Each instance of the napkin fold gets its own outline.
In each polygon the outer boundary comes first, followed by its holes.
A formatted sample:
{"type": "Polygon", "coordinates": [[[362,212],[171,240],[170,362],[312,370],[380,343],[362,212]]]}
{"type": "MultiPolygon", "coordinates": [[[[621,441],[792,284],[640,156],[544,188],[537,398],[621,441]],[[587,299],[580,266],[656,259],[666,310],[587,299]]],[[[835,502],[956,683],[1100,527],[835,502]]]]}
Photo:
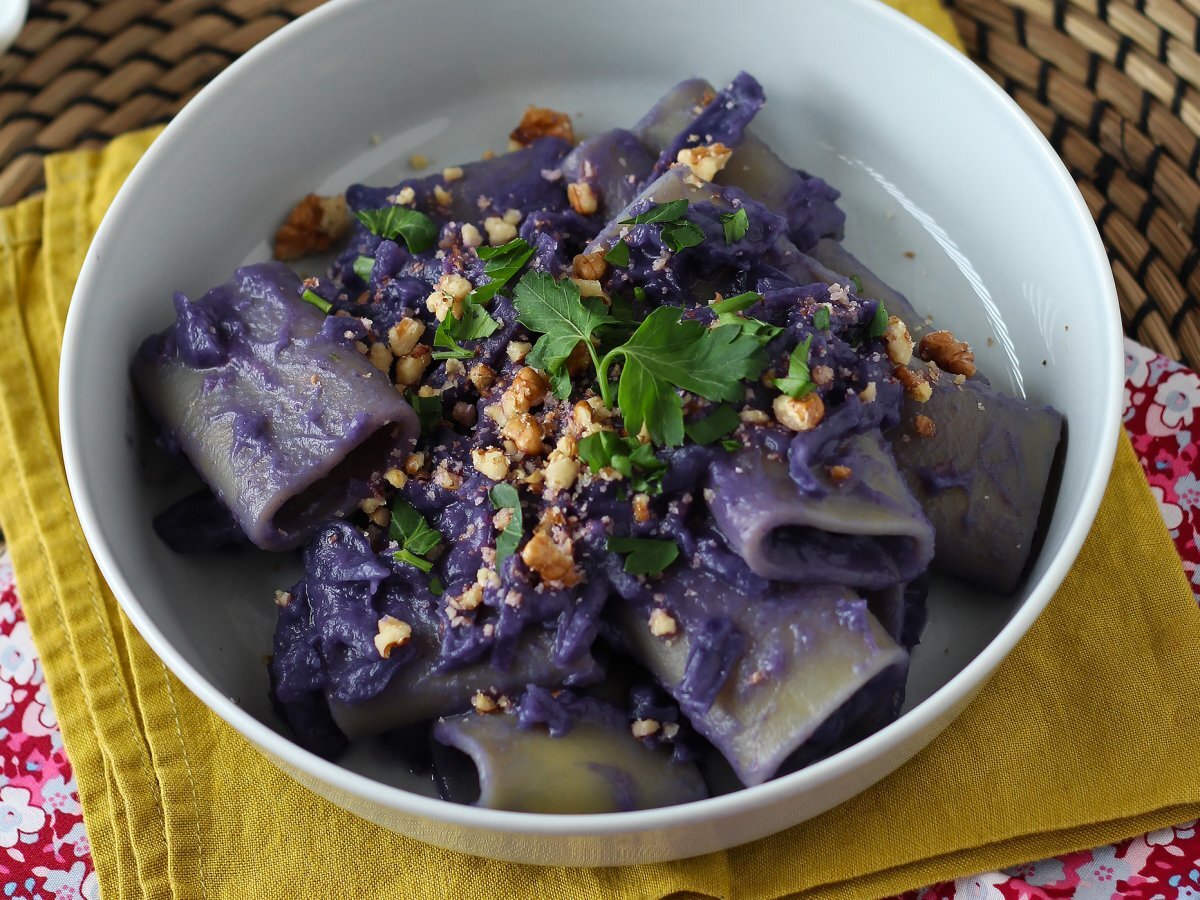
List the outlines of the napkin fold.
{"type": "Polygon", "coordinates": [[[661,897],[677,892],[740,898],[880,896],[940,880],[1105,843],[1200,815],[1200,780],[1194,752],[1200,744],[1200,613],[1128,441],[1122,438],[1103,506],[1079,559],[1049,607],[971,706],[924,751],[875,787],[815,820],[735,850],[674,863],[618,869],[543,868],[487,861],[446,851],[381,830],[317,797],[281,773],[171,676],[120,611],[88,552],[68,494],[58,443],[57,372],[66,310],[88,243],[119,184],[157,132],[123,136],[102,150],[69,153],[47,159],[47,193],[0,212],[0,519],[79,786],[101,890],[106,900],[129,897],[661,897]]]}

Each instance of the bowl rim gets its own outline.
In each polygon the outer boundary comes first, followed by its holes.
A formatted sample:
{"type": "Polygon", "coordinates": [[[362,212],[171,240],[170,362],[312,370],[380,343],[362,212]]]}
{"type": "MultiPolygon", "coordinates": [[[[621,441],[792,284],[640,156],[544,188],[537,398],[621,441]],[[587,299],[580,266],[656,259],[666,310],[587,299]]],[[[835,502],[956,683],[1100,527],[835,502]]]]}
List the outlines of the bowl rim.
{"type": "Polygon", "coordinates": [[[268,36],[221,72],[176,115],[132,170],[106,212],[88,250],[74,290],[66,322],[59,373],[60,429],[66,476],[83,532],[100,570],[123,610],[154,652],[206,706],[268,756],[341,791],[409,815],[469,828],[543,836],[580,837],[659,830],[752,811],[832,782],[913,738],[971,698],[1039,617],[1075,561],[1097,513],[1112,469],[1122,410],[1122,333],[1115,284],[1103,243],[1086,204],[1057,153],[1019,106],[962,52],[904,14],[876,0],[842,0],[862,16],[875,16],[954,68],[997,103],[997,114],[1006,113],[1066,195],[1091,248],[1090,266],[1102,272],[1103,295],[1096,304],[1106,342],[1099,348],[1097,382],[1108,387],[1094,450],[1095,463],[1084,482],[1079,505],[1054,559],[1006,624],[966,666],[922,702],[879,731],[841,751],[789,775],[728,794],[680,805],[639,811],[589,814],[550,814],[481,809],[418,794],[374,780],[312,754],[250,714],[203,677],[173,646],[151,619],[131,589],[107,541],[82,472],[83,443],[74,419],[80,378],[72,362],[85,337],[81,324],[86,298],[103,269],[104,247],[152,175],[157,160],[171,153],[188,126],[260,60],[306,31],[318,29],[345,9],[375,3],[381,0],[332,0],[268,36]]]}

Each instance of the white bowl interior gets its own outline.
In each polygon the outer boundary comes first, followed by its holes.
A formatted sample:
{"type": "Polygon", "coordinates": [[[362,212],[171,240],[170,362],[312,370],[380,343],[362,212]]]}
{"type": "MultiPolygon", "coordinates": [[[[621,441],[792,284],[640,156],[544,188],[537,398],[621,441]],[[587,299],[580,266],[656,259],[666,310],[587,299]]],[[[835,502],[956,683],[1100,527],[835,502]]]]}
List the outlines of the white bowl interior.
{"type": "MultiPolygon", "coordinates": [[[[908,707],[926,702],[977,657],[1015,617],[1014,626],[955,688],[929,701],[945,708],[975,687],[1028,625],[1063,575],[1091,521],[1108,469],[1118,422],[1120,346],[1112,279],[1086,212],[1053,154],[1001,94],[947,49],[870,1],[760,4],[744,15],[707,0],[647,17],[641,4],[619,1],[584,16],[556,0],[479,5],[466,0],[395,4],[379,0],[351,0],[294,25],[225,74],[172,124],[123,191],[94,245],[72,306],[64,368],[64,444],[72,488],[94,551],[126,610],[175,671],[222,715],[279,753],[291,753],[238,712],[239,708],[270,729],[282,730],[267,702],[262,655],[270,651],[274,589],[286,586],[297,570],[290,558],[251,553],[240,558],[178,557],[157,541],[148,523],[179,489],[150,484],[128,441],[135,428],[127,365],[140,339],[170,322],[172,290],[198,295],[243,262],[267,258],[269,238],[294,200],[309,191],[335,192],[354,180],[389,184],[407,175],[406,157],[419,150],[441,167],[505,149],[507,133],[529,102],[568,110],[584,134],[631,123],[671,84],[694,73],[722,83],[743,66],[762,80],[770,101],[754,128],[789,162],[823,176],[843,192],[849,247],[928,314],[974,344],[981,367],[999,388],[1052,404],[1065,413],[1071,433],[1057,505],[1039,558],[1021,596],[997,599],[939,579],[931,595],[930,624],[913,663],[908,707]]],[[[764,804],[805,791],[807,772],[752,791],[764,804]]],[[[394,785],[406,782],[362,752],[348,765],[394,785]]],[[[288,757],[318,780],[330,777],[330,767],[297,751],[288,757]]]]}

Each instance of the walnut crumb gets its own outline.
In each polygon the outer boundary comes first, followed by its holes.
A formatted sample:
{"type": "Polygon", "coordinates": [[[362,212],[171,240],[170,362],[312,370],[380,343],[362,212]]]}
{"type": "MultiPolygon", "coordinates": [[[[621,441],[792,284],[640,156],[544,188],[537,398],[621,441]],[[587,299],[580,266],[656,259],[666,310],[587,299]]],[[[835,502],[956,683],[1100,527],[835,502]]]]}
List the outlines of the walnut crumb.
{"type": "Polygon", "coordinates": [[[927,402],[932,395],[932,390],[928,382],[923,374],[912,370],[904,366],[896,366],[893,370],[893,375],[903,387],[907,396],[917,402],[927,402]]]}
{"type": "Polygon", "coordinates": [[[327,250],[346,230],[350,222],[348,209],[344,197],[340,195],[325,197],[310,193],[300,200],[293,208],[275,235],[274,248],[274,258],[281,261],[289,261],[327,250]]]}
{"type": "Polygon", "coordinates": [[[660,724],[657,720],[651,719],[638,719],[631,724],[631,732],[635,738],[644,738],[649,737],[660,731],[660,724]]]}
{"type": "Polygon", "coordinates": [[[721,143],[715,143],[710,145],[681,149],[677,155],[677,162],[686,165],[697,178],[705,182],[710,182],[724,168],[732,153],[731,149],[721,143]]]}
{"type": "Polygon", "coordinates": [[[457,166],[450,167],[447,167],[442,170],[442,177],[445,182],[450,183],[461,179],[464,173],[462,168],[457,166]]]}
{"type": "Polygon", "coordinates": [[[833,465],[828,468],[830,479],[836,483],[844,482],[852,476],[853,472],[848,466],[842,465],[833,465]]]}
{"type": "Polygon", "coordinates": [[[473,696],[471,701],[474,711],[478,714],[484,715],[494,713],[500,708],[495,699],[481,691],[477,691],[473,696]]]}
{"type": "Polygon", "coordinates": [[[546,108],[530,105],[525,111],[519,124],[510,134],[510,141],[522,148],[539,138],[550,136],[561,138],[574,145],[575,141],[571,117],[567,114],[546,108]]]}
{"type": "Polygon", "coordinates": [[[592,185],[586,182],[573,182],[567,185],[567,196],[573,210],[582,215],[591,215],[598,211],[598,198],[592,185]]]}
{"type": "Polygon", "coordinates": [[[575,277],[586,280],[598,280],[604,277],[607,270],[607,263],[602,252],[597,251],[589,254],[578,254],[573,258],[572,270],[575,277]]]}
{"type": "Polygon", "coordinates": [[[936,426],[933,420],[924,415],[918,414],[913,418],[913,425],[915,433],[921,437],[926,438],[933,437],[936,433],[936,426]]]}
{"type": "Polygon", "coordinates": [[[668,637],[677,633],[677,624],[675,619],[663,609],[659,608],[655,608],[650,614],[648,623],[651,634],[657,637],[668,637]]]}
{"type": "Polygon", "coordinates": [[[923,360],[935,362],[942,370],[969,377],[976,373],[975,358],[968,344],[957,340],[951,332],[943,330],[931,333],[922,338],[918,347],[918,354],[923,360]]]}
{"type": "Polygon", "coordinates": [[[772,406],[776,419],[783,425],[793,431],[798,432],[812,430],[822,421],[825,411],[824,404],[819,394],[812,392],[800,398],[794,398],[782,393],[774,399],[772,406]]]}
{"type": "Polygon", "coordinates": [[[390,658],[391,653],[394,649],[405,646],[410,640],[412,635],[412,628],[408,623],[389,615],[385,615],[378,620],[377,627],[377,633],[374,639],[374,644],[380,656],[385,659],[390,658]]]}
{"type": "Polygon", "coordinates": [[[423,154],[415,153],[410,156],[408,162],[410,168],[414,170],[420,170],[426,168],[429,164],[430,161],[428,157],[423,154]]]}
{"type": "Polygon", "coordinates": [[[276,590],[274,594],[274,601],[276,606],[284,608],[290,605],[294,599],[292,594],[289,592],[281,590],[276,590]]]}

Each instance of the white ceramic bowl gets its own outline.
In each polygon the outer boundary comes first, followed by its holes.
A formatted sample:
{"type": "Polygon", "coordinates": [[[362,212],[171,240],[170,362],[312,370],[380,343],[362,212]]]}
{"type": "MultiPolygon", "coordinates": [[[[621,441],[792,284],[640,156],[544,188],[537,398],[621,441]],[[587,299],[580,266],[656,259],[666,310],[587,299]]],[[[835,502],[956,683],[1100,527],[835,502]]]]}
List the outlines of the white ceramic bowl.
{"type": "Polygon", "coordinates": [[[95,559],[130,619],[168,666],[214,711],[309,788],[381,825],[459,851],[533,863],[616,864],[679,858],[731,846],[783,829],[844,801],[904,763],[954,718],[1038,616],[1073,561],[1102,499],[1118,433],[1122,358],[1117,303],[1106,257],[1086,208],[1056,155],[1014,104],[964,56],[874,0],[764,2],[741,8],[704,0],[650,14],[638,0],[614,0],[586,12],[561,0],[513,0],[509,2],[344,0],[301,18],[236,62],[184,109],[139,164],[106,216],[82,270],[67,323],[61,383],[63,448],[71,489],[95,559]],[[576,126],[587,133],[635,121],[660,93],[690,74],[725,81],[743,66],[764,83],[770,102],[754,127],[786,159],[826,178],[843,191],[850,247],[915,303],[973,342],[996,386],[1053,404],[1066,414],[1070,437],[1058,500],[1042,552],[1020,597],[992,599],[943,581],[931,593],[931,622],[914,660],[907,713],[889,727],[844,752],[777,781],[691,805],[643,812],[571,817],[497,812],[444,803],[362,757],[334,766],[292,745],[269,708],[262,656],[270,647],[274,591],[292,575],[260,555],[220,561],[175,556],[152,536],[149,522],[165,500],[145,479],[126,438],[133,428],[127,364],[141,337],[170,323],[172,290],[197,295],[246,261],[268,258],[268,239],[293,201],[310,190],[335,193],[353,180],[394,183],[416,149],[443,166],[504,148],[507,133],[530,101],[580,114],[576,126]]]}

